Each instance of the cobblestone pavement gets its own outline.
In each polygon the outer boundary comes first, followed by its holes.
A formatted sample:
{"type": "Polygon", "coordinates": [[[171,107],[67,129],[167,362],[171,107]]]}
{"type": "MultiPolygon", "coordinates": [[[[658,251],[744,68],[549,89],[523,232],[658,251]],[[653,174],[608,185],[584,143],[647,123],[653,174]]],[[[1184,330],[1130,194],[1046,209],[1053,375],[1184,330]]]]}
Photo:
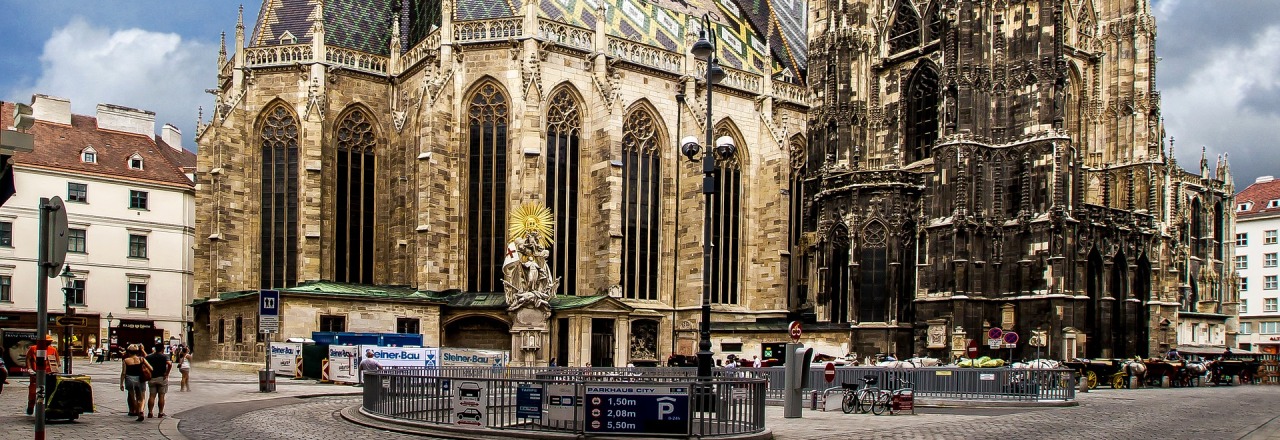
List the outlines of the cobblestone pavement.
{"type": "MultiPolygon", "coordinates": [[[[781,407],[767,407],[767,424],[779,440],[872,439],[1024,439],[1086,438],[1090,440],[1152,438],[1237,439],[1280,438],[1280,387],[1236,386],[1181,389],[1101,390],[1079,395],[1080,406],[1045,408],[918,408],[918,415],[876,416],[805,410],[803,419],[783,419],[781,407]]],[[[77,423],[47,425],[48,438],[77,440],[144,439],[316,439],[353,438],[403,439],[419,437],[356,425],[341,418],[338,411],[359,404],[358,388],[284,379],[277,384],[277,393],[258,393],[255,374],[201,368],[199,363],[193,373],[193,392],[169,392],[168,418],[135,422],[125,415],[124,395],[117,386],[118,364],[77,366],[77,373],[90,374],[95,382],[96,413],[82,415],[77,423]]],[[[25,403],[25,379],[14,378],[0,396],[0,439],[32,439],[33,418],[21,414],[25,403]]]]}

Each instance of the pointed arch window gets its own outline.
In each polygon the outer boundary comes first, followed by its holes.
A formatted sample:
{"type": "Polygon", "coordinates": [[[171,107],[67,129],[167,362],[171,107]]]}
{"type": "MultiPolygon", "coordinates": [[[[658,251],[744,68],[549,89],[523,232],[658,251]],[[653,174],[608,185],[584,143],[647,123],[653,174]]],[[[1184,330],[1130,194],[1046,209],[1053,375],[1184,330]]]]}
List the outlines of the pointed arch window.
{"type": "Polygon", "coordinates": [[[920,17],[909,0],[901,0],[898,4],[889,38],[890,53],[894,54],[918,46],[921,41],[920,17]]]}
{"type": "Polygon", "coordinates": [[[261,157],[262,161],[260,227],[260,284],[261,288],[292,287],[297,280],[298,226],[298,125],[295,116],[282,104],[278,104],[267,111],[261,129],[261,157]]]}
{"type": "Polygon", "coordinates": [[[888,231],[885,225],[878,221],[873,221],[864,228],[861,246],[860,277],[861,282],[857,300],[858,306],[858,322],[888,322],[889,292],[888,269],[888,231]]]}
{"type": "Polygon", "coordinates": [[[468,108],[468,237],[467,244],[468,290],[474,292],[495,292],[501,289],[501,266],[505,248],[507,155],[508,143],[507,133],[509,110],[505,94],[495,83],[485,83],[471,97],[468,108]]]}
{"type": "Polygon", "coordinates": [[[907,164],[930,157],[932,146],[938,137],[939,114],[939,89],[937,72],[931,67],[926,65],[919,68],[913,73],[907,89],[906,116],[906,134],[905,139],[907,159],[907,164]]]}
{"type": "Polygon", "coordinates": [[[624,236],[621,280],[624,294],[630,299],[658,300],[658,281],[660,202],[660,157],[658,148],[661,144],[657,120],[654,114],[646,108],[638,108],[627,115],[623,127],[622,149],[623,155],[623,216],[624,236]]]}
{"type": "Polygon", "coordinates": [[[337,145],[336,174],[334,194],[335,199],[335,282],[374,283],[374,254],[376,163],[374,152],[376,144],[372,118],[363,110],[357,109],[348,113],[341,119],[336,132],[337,145]]]}
{"type": "Polygon", "coordinates": [[[791,289],[788,299],[799,305],[801,295],[807,294],[803,273],[803,258],[795,258],[800,255],[801,237],[804,230],[803,226],[804,202],[806,197],[804,177],[807,173],[808,153],[805,148],[804,137],[800,135],[794,135],[790,141],[791,161],[791,173],[789,185],[789,236],[788,247],[789,252],[788,266],[789,276],[788,284],[791,289]]]}
{"type": "Polygon", "coordinates": [[[928,31],[927,41],[937,40],[943,38],[944,27],[944,23],[941,11],[941,1],[935,0],[926,14],[925,21],[928,31]]]}
{"type": "Polygon", "coordinates": [[[576,295],[576,284],[579,193],[579,148],[581,128],[580,108],[574,96],[567,89],[561,89],[551,97],[547,113],[547,176],[546,181],[548,202],[555,218],[555,226],[551,272],[561,277],[558,294],[576,295]]]}
{"type": "MultiPolygon", "coordinates": [[[[719,170],[715,177],[717,190],[712,199],[712,205],[707,208],[712,210],[712,238],[713,250],[719,263],[710,268],[712,279],[711,289],[713,303],[728,304],[739,304],[739,254],[741,231],[741,190],[741,163],[738,155],[732,157],[719,159],[718,166],[719,170]]],[[[731,136],[741,152],[744,145],[728,124],[722,123],[715,128],[715,139],[725,136],[731,136]]]]}
{"type": "Polygon", "coordinates": [[[836,323],[848,323],[851,309],[849,292],[850,286],[850,238],[847,228],[842,224],[838,224],[830,231],[829,242],[831,254],[826,271],[826,287],[830,293],[826,294],[828,310],[827,317],[829,322],[836,323]]]}

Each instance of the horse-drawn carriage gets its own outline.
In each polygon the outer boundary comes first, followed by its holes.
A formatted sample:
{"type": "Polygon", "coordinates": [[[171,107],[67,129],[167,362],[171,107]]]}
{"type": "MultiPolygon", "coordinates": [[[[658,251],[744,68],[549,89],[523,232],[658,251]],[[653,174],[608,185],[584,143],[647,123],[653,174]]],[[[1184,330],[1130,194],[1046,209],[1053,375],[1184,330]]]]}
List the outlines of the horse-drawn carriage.
{"type": "Polygon", "coordinates": [[[1129,374],[1125,366],[1128,361],[1121,359],[1074,359],[1062,362],[1062,366],[1075,370],[1082,380],[1086,382],[1091,390],[1095,388],[1102,382],[1109,384],[1114,388],[1123,388],[1129,374]]]}
{"type": "Polygon", "coordinates": [[[1246,355],[1226,355],[1221,359],[1215,360],[1208,363],[1208,369],[1210,376],[1210,380],[1214,385],[1231,384],[1238,378],[1240,384],[1252,384],[1262,364],[1256,356],[1246,355]]]}
{"type": "Polygon", "coordinates": [[[1197,378],[1201,377],[1206,371],[1206,367],[1203,363],[1177,359],[1173,360],[1167,359],[1152,358],[1141,361],[1146,368],[1145,380],[1149,386],[1163,386],[1166,377],[1171,386],[1180,387],[1192,386],[1197,378]]]}

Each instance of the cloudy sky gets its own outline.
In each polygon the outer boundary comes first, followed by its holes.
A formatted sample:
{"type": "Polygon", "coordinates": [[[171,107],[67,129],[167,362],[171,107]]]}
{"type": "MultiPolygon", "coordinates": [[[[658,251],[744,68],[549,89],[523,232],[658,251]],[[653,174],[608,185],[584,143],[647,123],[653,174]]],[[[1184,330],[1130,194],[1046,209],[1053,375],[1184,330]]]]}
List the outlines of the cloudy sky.
{"type": "MultiPolygon", "coordinates": [[[[70,98],[75,113],[92,114],[97,103],[104,102],[156,111],[158,124],[173,123],[183,131],[187,148],[194,149],[193,134],[198,105],[209,109],[213,98],[203,91],[213,86],[220,31],[233,36],[238,3],[221,0],[182,1],[138,0],[0,0],[0,27],[6,31],[0,39],[0,99],[28,103],[33,92],[70,98]]],[[[1162,108],[1168,134],[1176,139],[1178,161],[1185,167],[1196,169],[1202,145],[1212,157],[1228,152],[1239,190],[1261,175],[1280,175],[1280,98],[1280,0],[1158,0],[1151,9],[1158,21],[1158,86],[1162,93],[1162,108]]],[[[246,2],[245,19],[250,31],[261,3],[246,2]]]]}

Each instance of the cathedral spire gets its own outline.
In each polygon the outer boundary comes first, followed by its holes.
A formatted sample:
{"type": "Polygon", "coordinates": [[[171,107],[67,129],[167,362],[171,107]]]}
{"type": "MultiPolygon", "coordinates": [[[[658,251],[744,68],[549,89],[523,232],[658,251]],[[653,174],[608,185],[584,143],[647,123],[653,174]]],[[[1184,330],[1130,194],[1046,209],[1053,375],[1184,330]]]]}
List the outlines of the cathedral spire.
{"type": "Polygon", "coordinates": [[[1169,152],[1168,150],[1167,160],[1172,169],[1177,167],[1177,161],[1175,151],[1175,137],[1170,136],[1169,141],[1169,152]]]}
{"type": "Polygon", "coordinates": [[[1202,153],[1200,161],[1200,177],[1203,179],[1208,179],[1210,176],[1209,171],[1209,167],[1207,159],[1207,154],[1206,147],[1202,145],[1202,153]]]}
{"type": "Polygon", "coordinates": [[[225,31],[220,33],[220,46],[218,59],[217,63],[219,69],[226,63],[226,55],[227,55],[225,39],[225,31]]]}

